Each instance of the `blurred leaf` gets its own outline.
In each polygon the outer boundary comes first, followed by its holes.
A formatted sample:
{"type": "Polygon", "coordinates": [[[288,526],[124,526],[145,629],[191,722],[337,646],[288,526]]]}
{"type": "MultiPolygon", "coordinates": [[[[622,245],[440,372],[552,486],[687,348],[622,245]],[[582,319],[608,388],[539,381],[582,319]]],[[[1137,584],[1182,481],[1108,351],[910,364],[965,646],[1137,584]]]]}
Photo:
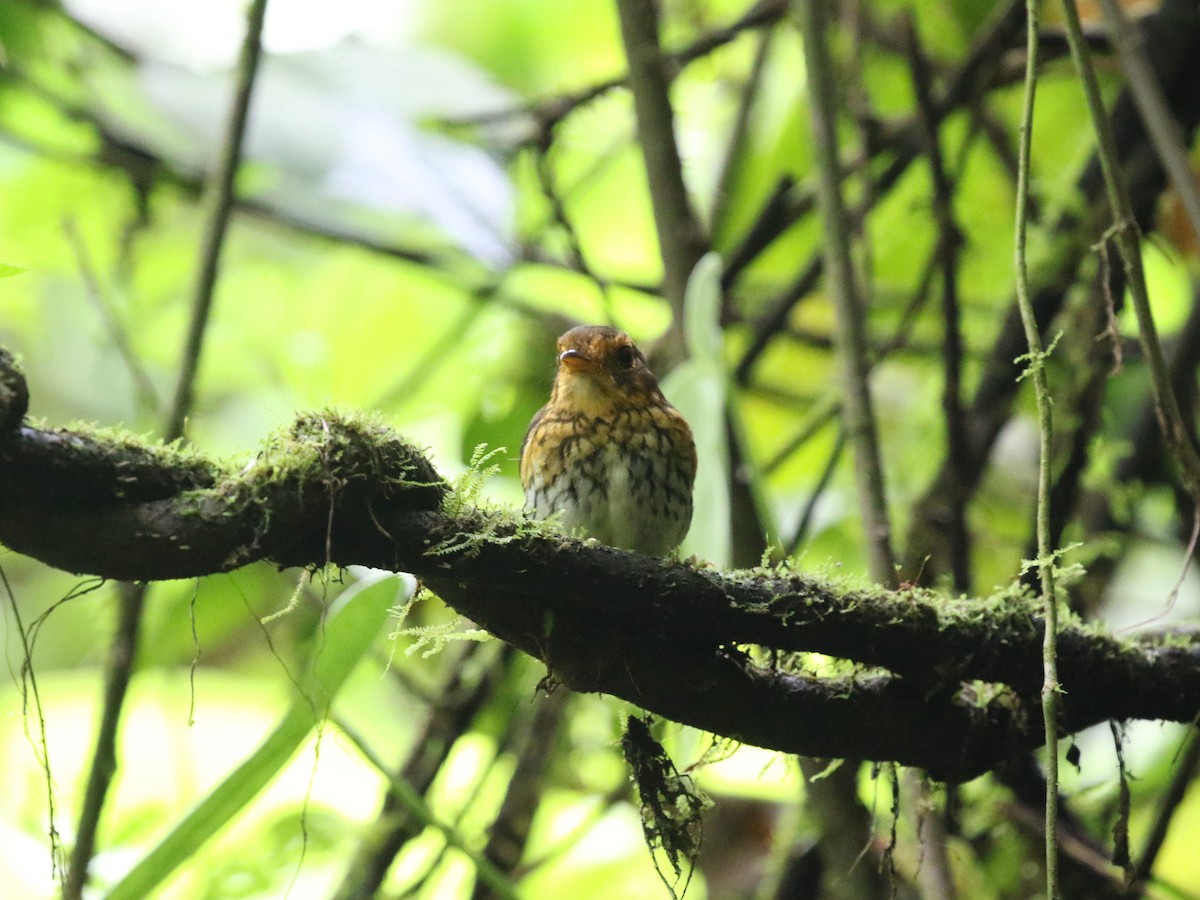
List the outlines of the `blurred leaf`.
{"type": "MultiPolygon", "coordinates": [[[[431,48],[407,48],[400,54],[357,44],[345,43],[312,51],[264,55],[256,82],[246,141],[245,162],[258,165],[242,183],[242,193],[296,219],[324,230],[382,242],[415,244],[435,250],[445,239],[474,258],[498,266],[512,261],[513,193],[506,170],[488,153],[469,142],[436,132],[427,122],[433,118],[475,117],[515,105],[512,97],[466,61],[431,48]]],[[[211,171],[221,139],[232,82],[231,71],[203,72],[149,57],[133,68],[122,62],[92,63],[87,81],[109,128],[124,139],[187,172],[211,171]]],[[[493,140],[510,140],[504,131],[491,134],[493,140]]],[[[519,118],[506,131],[523,127],[519,118]]]]}
{"type": "Polygon", "coordinates": [[[690,277],[685,298],[684,333],[688,358],[664,378],[664,391],[692,426],[697,450],[698,465],[692,526],[683,545],[685,553],[697,555],[719,566],[729,566],[731,552],[730,505],[725,474],[729,468],[725,410],[726,388],[723,353],[723,335],[719,319],[720,311],[722,262],[718,254],[710,252],[698,262],[690,277]]]}
{"type": "Polygon", "coordinates": [[[30,5],[12,2],[0,3],[0,66],[7,62],[8,57],[20,57],[39,53],[42,49],[42,19],[44,12],[30,5]]]}

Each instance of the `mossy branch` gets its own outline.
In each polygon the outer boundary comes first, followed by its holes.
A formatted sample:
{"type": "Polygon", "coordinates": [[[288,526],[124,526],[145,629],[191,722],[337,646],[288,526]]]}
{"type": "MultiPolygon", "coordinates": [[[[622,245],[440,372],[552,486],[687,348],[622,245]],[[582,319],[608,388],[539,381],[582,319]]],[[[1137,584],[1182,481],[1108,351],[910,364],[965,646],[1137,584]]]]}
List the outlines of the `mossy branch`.
{"type": "MultiPolygon", "coordinates": [[[[919,591],[858,590],[776,570],[722,573],[693,564],[646,557],[556,535],[511,513],[466,508],[446,514],[448,488],[421,452],[375,420],[328,413],[301,415],[291,428],[269,439],[256,458],[243,468],[204,462],[195,455],[108,434],[22,429],[0,435],[0,543],[67,571],[131,580],[191,578],[265,560],[281,566],[364,565],[413,573],[464,616],[548,666],[557,680],[575,690],[611,693],[671,719],[755,745],[806,755],[891,760],[927,768],[939,779],[969,779],[1039,745],[1042,610],[1022,594],[954,601],[919,591]],[[59,453],[57,472],[74,471],[80,494],[73,498],[30,476],[36,454],[59,453]],[[818,652],[859,664],[851,676],[819,676],[803,669],[803,652],[818,652]],[[143,466],[115,488],[122,458],[143,466]],[[770,665],[749,646],[778,651],[770,665]],[[463,535],[488,535],[485,541],[461,541],[463,535]],[[458,544],[466,549],[431,553],[458,544]]],[[[1200,704],[1200,644],[1190,635],[1123,640],[1070,623],[1059,632],[1059,669],[1064,691],[1060,726],[1073,731],[1107,719],[1145,718],[1190,721],[1200,704]]]]}

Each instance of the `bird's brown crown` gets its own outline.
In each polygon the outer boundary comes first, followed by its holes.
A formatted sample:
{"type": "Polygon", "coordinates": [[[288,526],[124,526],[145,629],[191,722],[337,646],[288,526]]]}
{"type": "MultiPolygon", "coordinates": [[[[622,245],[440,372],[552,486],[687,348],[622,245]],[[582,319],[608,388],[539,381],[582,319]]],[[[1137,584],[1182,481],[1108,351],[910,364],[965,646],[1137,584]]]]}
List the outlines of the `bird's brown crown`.
{"type": "Polygon", "coordinates": [[[557,342],[558,364],[550,405],[566,405],[586,415],[602,415],[618,404],[657,405],[665,402],[644,356],[626,333],[607,326],[578,326],[564,333],[557,342]]]}

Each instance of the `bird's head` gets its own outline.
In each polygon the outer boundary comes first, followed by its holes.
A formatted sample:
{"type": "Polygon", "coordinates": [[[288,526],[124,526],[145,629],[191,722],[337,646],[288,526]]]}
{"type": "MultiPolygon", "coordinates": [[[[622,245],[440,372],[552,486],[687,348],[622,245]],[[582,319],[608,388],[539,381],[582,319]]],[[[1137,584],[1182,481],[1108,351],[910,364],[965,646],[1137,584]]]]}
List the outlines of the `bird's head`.
{"type": "Polygon", "coordinates": [[[564,333],[557,342],[558,368],[555,379],[553,397],[555,401],[569,404],[586,414],[602,415],[616,403],[653,403],[661,400],[661,392],[644,356],[627,334],[614,328],[603,326],[578,326],[564,333]]]}

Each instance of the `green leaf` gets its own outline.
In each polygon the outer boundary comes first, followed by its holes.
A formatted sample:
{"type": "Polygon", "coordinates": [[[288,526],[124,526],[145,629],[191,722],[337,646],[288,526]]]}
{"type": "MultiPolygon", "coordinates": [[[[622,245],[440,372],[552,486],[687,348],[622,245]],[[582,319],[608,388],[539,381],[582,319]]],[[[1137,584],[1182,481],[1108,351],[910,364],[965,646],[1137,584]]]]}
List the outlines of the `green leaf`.
{"type": "Polygon", "coordinates": [[[144,856],[107,895],[112,900],[143,898],[159,886],[173,870],[193,860],[198,849],[231,820],[283,769],[314,726],[323,718],[336,694],[383,628],[389,610],[397,601],[397,594],[408,589],[398,575],[357,583],[339,597],[326,625],[325,639],[318,646],[315,662],[303,690],[275,729],[251,755],[204,798],[154,849],[144,856]]]}
{"type": "Polygon", "coordinates": [[[25,271],[23,268],[3,263],[0,263],[0,278],[3,278],[19,274],[25,271]]]}
{"type": "Polygon", "coordinates": [[[683,545],[685,553],[697,555],[721,567],[729,566],[731,551],[730,503],[725,473],[729,471],[725,408],[727,390],[723,354],[723,335],[719,321],[723,264],[718,254],[710,252],[700,259],[690,277],[685,298],[684,335],[688,358],[663,379],[664,392],[681,411],[692,427],[697,449],[698,466],[692,527],[683,545]]]}

